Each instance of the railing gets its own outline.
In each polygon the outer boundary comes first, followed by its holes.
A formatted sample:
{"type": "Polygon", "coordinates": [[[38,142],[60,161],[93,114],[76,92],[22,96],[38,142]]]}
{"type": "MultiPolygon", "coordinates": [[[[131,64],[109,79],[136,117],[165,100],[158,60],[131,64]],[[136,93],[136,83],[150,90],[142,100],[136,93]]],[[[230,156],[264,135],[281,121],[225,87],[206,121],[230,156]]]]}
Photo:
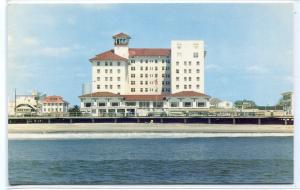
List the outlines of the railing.
{"type": "Polygon", "coordinates": [[[172,118],[177,117],[220,117],[224,118],[229,117],[227,118],[238,117],[250,117],[248,118],[255,117],[294,117],[291,115],[280,115],[275,116],[271,114],[272,115],[267,115],[263,112],[149,112],[147,115],[143,116],[137,115],[139,114],[129,113],[98,113],[98,115],[94,115],[90,113],[76,113],[54,114],[48,114],[38,115],[34,114],[18,115],[10,115],[7,117],[12,118],[80,118],[93,117],[93,118],[100,117],[98,118],[105,117],[168,117],[172,118]]]}

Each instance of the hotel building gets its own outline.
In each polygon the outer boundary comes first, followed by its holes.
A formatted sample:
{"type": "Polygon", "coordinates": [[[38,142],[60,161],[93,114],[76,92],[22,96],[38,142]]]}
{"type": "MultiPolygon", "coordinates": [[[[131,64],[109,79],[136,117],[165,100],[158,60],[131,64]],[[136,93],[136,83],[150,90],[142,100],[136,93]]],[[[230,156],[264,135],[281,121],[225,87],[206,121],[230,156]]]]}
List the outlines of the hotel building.
{"type": "Polygon", "coordinates": [[[136,115],[145,116],[157,112],[161,112],[168,114],[172,112],[204,109],[209,107],[209,96],[204,94],[204,59],[205,55],[204,46],[204,42],[199,40],[191,40],[171,41],[171,49],[165,48],[129,48],[130,36],[124,33],[120,33],[113,36],[114,44],[114,49],[103,52],[90,59],[92,67],[92,92],[89,94],[84,94],[79,97],[81,101],[81,110],[84,112],[91,112],[94,117],[108,113],[129,113],[136,115]]]}

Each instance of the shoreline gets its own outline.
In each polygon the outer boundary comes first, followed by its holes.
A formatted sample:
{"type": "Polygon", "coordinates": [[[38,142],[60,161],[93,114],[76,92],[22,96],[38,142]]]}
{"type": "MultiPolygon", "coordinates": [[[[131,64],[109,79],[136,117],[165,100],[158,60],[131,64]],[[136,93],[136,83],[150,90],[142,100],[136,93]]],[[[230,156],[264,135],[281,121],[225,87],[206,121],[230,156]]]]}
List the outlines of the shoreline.
{"type": "Polygon", "coordinates": [[[139,123],[99,123],[93,124],[87,123],[77,124],[8,124],[8,139],[12,140],[25,139],[111,139],[118,138],[116,139],[129,138],[183,138],[206,137],[251,137],[274,136],[293,136],[293,126],[287,125],[243,125],[221,124],[179,124],[139,123]]]}

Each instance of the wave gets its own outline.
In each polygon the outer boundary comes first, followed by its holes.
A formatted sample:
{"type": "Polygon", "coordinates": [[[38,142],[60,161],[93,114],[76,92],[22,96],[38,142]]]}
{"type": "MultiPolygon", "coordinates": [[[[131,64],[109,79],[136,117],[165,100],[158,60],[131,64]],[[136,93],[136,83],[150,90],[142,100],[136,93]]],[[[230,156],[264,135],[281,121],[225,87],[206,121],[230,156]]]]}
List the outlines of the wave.
{"type": "Polygon", "coordinates": [[[264,137],[273,136],[277,137],[286,136],[293,136],[293,133],[56,133],[40,134],[17,133],[13,134],[8,134],[8,140],[42,139],[98,139],[120,139],[143,138],[189,138],[210,137],[264,137]]]}

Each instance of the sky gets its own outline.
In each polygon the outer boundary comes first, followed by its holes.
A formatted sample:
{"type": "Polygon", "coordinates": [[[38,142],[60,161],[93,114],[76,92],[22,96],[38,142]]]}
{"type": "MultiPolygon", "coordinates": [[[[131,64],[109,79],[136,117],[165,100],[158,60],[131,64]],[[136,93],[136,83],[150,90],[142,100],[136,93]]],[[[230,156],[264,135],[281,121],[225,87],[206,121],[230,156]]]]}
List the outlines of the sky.
{"type": "Polygon", "coordinates": [[[7,59],[7,91],[10,101],[14,96],[14,89],[17,88],[17,94],[29,94],[34,90],[51,95],[60,95],[73,105],[79,105],[80,101],[78,97],[82,91],[82,84],[91,83],[91,66],[89,59],[95,55],[113,48],[112,35],[123,31],[131,36],[129,47],[134,48],[170,48],[171,40],[204,40],[206,53],[205,62],[205,94],[221,99],[232,101],[243,99],[253,100],[259,105],[275,105],[280,98],[282,92],[293,91],[293,4],[231,4],[207,4],[201,3],[199,4],[22,4],[9,4],[7,11],[8,54],[7,59]]]}

